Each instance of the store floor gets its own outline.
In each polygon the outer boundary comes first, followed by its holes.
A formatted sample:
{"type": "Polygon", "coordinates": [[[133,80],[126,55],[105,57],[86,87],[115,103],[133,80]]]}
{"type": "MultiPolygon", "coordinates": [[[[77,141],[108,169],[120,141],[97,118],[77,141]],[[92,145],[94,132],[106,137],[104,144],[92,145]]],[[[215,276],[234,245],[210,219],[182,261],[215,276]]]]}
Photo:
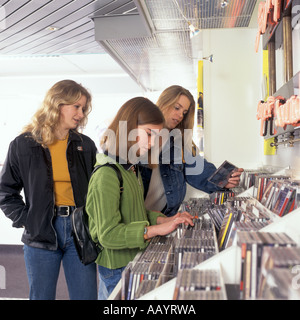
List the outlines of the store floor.
{"type": "MultiPolygon", "coordinates": [[[[29,293],[29,289],[25,266],[23,250],[23,246],[19,245],[0,245],[0,299],[28,299],[29,293]]],[[[57,286],[57,291],[56,300],[69,300],[68,292],[63,271],[63,268],[61,268],[57,286]]]]}

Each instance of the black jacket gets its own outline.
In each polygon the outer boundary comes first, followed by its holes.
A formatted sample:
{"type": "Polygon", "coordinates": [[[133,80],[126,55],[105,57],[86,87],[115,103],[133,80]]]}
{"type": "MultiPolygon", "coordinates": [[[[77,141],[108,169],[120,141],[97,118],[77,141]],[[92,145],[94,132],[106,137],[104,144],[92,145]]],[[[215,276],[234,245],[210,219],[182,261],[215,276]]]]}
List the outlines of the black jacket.
{"type": "MultiPolygon", "coordinates": [[[[21,240],[26,244],[35,247],[53,250],[57,249],[57,242],[56,233],[53,227],[54,211],[54,198],[52,165],[50,152],[48,148],[44,148],[38,143],[33,140],[30,134],[25,133],[17,137],[11,142],[5,162],[0,175],[0,207],[3,211],[5,215],[13,221],[13,226],[19,228],[24,226],[25,229],[21,240]],[[21,194],[22,190],[24,190],[25,202],[21,194]]],[[[83,205],[87,191],[89,178],[93,169],[96,159],[96,154],[97,150],[95,144],[90,138],[74,131],[70,131],[66,153],[73,191],[75,203],[77,207],[83,205]]]]}

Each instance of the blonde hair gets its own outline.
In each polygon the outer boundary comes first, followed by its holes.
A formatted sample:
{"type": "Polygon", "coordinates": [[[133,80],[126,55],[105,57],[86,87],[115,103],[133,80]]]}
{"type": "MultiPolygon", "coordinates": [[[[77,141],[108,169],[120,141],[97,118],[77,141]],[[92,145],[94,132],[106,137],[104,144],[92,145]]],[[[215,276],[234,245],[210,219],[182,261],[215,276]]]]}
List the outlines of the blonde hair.
{"type": "Polygon", "coordinates": [[[92,109],[91,101],[92,99],[90,93],[81,85],[72,80],[62,80],[53,85],[48,91],[40,108],[36,112],[32,118],[31,122],[23,128],[23,133],[31,133],[33,139],[45,147],[53,142],[55,138],[55,130],[59,122],[60,110],[63,105],[68,105],[76,103],[82,96],[86,96],[86,105],[83,111],[84,116],[81,120],[76,130],[83,127],[87,124],[87,117],[92,109]]]}
{"type": "MultiPolygon", "coordinates": [[[[190,91],[178,85],[172,85],[164,90],[159,97],[156,104],[164,114],[173,108],[180,97],[182,95],[186,96],[190,101],[190,105],[188,111],[184,116],[182,121],[175,127],[181,131],[182,137],[182,145],[184,145],[184,130],[187,129],[193,130],[194,125],[195,105],[195,101],[190,91]]],[[[192,140],[192,153],[194,157],[197,151],[198,152],[195,144],[192,140]]],[[[182,158],[184,162],[184,154],[182,154],[182,158]]]]}
{"type": "Polygon", "coordinates": [[[174,85],[165,89],[160,95],[156,104],[161,110],[164,114],[174,107],[181,95],[185,95],[190,101],[190,105],[188,111],[185,115],[182,121],[178,124],[176,128],[180,129],[183,136],[184,132],[184,129],[193,129],[194,123],[195,105],[195,101],[191,93],[186,89],[178,85],[174,85]]]}

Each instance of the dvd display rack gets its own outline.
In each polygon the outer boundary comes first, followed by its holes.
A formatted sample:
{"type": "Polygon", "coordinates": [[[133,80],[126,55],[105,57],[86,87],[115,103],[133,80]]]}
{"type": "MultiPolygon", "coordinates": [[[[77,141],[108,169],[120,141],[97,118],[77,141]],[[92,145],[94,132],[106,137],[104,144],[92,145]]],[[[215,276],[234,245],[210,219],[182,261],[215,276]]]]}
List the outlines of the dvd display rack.
{"type": "MultiPolygon", "coordinates": [[[[293,181],[288,177],[280,177],[280,182],[285,182],[296,189],[294,196],[294,208],[282,216],[268,208],[260,202],[262,198],[257,195],[259,174],[255,174],[256,180],[249,189],[233,197],[227,197],[226,202],[221,205],[216,205],[209,199],[201,199],[200,209],[204,217],[208,216],[214,224],[216,232],[217,253],[192,268],[192,270],[213,271],[220,275],[221,282],[224,287],[233,286],[238,293],[234,295],[234,299],[299,299],[300,293],[297,283],[293,286],[297,278],[297,274],[292,272],[293,268],[295,273],[300,267],[300,231],[298,227],[300,223],[300,210],[298,196],[298,181],[293,181]],[[250,235],[249,243],[242,240],[243,235],[250,235]],[[231,212],[231,225],[228,221],[231,212]],[[220,219],[216,219],[215,214],[220,219]],[[217,221],[222,221],[218,225],[217,221]]],[[[174,293],[180,289],[180,272],[176,277],[140,297],[146,300],[155,299],[174,300],[174,293]]],[[[214,292],[204,296],[202,292],[191,293],[183,291],[183,295],[178,299],[229,299],[226,290],[221,293],[214,292]]],[[[189,209],[188,204],[193,203],[196,208],[197,199],[193,198],[184,204],[184,209],[189,209]]],[[[278,181],[276,176],[281,176],[278,172],[274,177],[274,181],[278,181]]],[[[284,188],[279,188],[283,192],[284,188]]]]}
{"type": "Polygon", "coordinates": [[[297,264],[300,270],[299,246],[300,242],[300,210],[298,181],[292,181],[285,171],[274,173],[271,180],[270,174],[260,171],[253,174],[251,187],[245,191],[240,193],[236,192],[226,197],[226,201],[220,205],[214,203],[211,198],[192,198],[182,203],[181,210],[190,212],[195,218],[195,228],[183,227],[167,237],[157,237],[152,239],[147,249],[128,265],[118,286],[109,299],[174,300],[199,299],[299,299],[300,293],[297,286],[292,287],[291,283],[296,280],[296,275],[291,272],[292,268],[297,272],[297,264]],[[281,203],[286,203],[283,199],[291,201],[283,187],[287,185],[294,189],[292,210],[281,215],[267,208],[263,199],[270,181],[283,183],[273,196],[281,199],[281,203]],[[212,273],[218,278],[220,286],[207,285],[207,279],[213,279],[212,273]],[[228,296],[227,287],[234,288],[235,292],[234,296],[228,296]],[[264,186],[262,193],[258,192],[260,184],[264,186]],[[283,264],[283,257],[288,257],[288,261],[283,264]],[[279,254],[274,250],[280,250],[281,260],[278,258],[279,254]],[[192,280],[201,279],[196,284],[192,280]],[[275,251],[265,253],[266,249],[275,251]],[[282,286],[283,292],[277,292],[282,286]],[[246,235],[249,241],[244,241],[246,235]]]}

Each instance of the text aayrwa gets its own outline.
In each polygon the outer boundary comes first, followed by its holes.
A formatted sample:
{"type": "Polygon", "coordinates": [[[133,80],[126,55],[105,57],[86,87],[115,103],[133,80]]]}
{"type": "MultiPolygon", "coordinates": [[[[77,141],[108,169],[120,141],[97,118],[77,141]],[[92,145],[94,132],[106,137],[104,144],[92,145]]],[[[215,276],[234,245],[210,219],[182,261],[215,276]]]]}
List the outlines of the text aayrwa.
{"type": "Polygon", "coordinates": [[[133,318],[137,313],[137,312],[156,315],[156,314],[160,315],[175,314],[196,314],[196,312],[193,305],[182,305],[178,304],[162,305],[151,305],[146,309],[138,309],[138,307],[128,306],[115,306],[112,304],[108,307],[104,307],[103,310],[103,314],[108,315],[129,315],[133,318]]]}

